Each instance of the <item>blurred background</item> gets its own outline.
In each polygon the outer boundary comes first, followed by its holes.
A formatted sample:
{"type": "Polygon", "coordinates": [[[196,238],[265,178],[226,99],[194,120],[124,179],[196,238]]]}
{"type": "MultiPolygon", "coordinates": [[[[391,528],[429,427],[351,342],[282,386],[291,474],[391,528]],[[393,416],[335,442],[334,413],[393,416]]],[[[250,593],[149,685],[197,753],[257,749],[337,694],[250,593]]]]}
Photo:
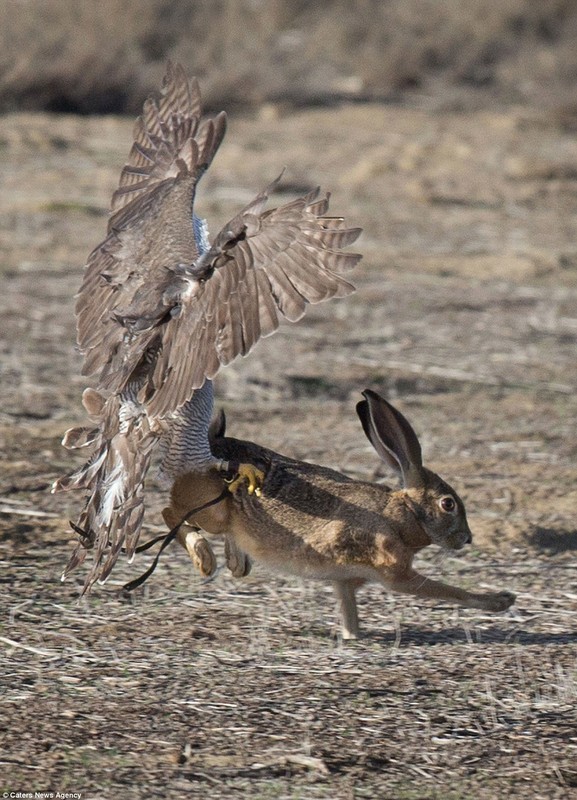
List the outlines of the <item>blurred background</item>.
{"type": "Polygon", "coordinates": [[[182,61],[190,73],[199,76],[209,108],[275,102],[297,106],[329,103],[341,98],[443,103],[455,109],[489,102],[542,104],[571,112],[576,108],[577,46],[577,1],[569,0],[327,0],[126,0],[0,0],[0,109],[89,113],[137,113],[145,96],[158,87],[167,57],[182,61]]]}

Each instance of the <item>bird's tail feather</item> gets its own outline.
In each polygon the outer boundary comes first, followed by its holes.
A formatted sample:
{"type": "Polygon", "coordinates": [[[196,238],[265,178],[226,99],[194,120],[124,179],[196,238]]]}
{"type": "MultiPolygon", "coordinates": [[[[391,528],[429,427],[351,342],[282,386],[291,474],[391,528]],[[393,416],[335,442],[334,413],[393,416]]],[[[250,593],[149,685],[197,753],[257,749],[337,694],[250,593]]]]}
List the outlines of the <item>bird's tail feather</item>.
{"type": "Polygon", "coordinates": [[[134,409],[134,413],[127,413],[127,402],[112,396],[103,408],[98,427],[85,434],[86,429],[73,429],[65,435],[64,444],[71,449],[88,444],[94,445],[94,451],[86,463],[72,474],[55,481],[53,492],[81,488],[89,492],[86,504],[78,520],[71,524],[80,539],[64,571],[63,579],[84,561],[88,549],[93,550],[93,562],[84,585],[83,593],[87,592],[95,581],[104,582],[109,575],[121,551],[125,550],[130,560],[133,556],[136,548],[144,514],[144,482],[149,468],[152,451],[158,439],[158,434],[150,430],[146,416],[134,409]]]}

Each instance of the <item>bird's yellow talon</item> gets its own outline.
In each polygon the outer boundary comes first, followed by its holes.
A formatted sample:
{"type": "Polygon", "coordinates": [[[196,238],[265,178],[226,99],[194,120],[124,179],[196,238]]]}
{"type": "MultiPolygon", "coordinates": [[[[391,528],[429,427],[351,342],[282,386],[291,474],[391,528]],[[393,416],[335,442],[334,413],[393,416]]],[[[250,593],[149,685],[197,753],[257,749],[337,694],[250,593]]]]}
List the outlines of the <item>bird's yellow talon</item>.
{"type": "Polygon", "coordinates": [[[249,495],[255,494],[255,496],[260,497],[262,493],[261,487],[265,476],[263,472],[252,465],[248,463],[240,463],[237,476],[229,483],[229,491],[235,493],[245,482],[247,485],[247,490],[249,495]]]}

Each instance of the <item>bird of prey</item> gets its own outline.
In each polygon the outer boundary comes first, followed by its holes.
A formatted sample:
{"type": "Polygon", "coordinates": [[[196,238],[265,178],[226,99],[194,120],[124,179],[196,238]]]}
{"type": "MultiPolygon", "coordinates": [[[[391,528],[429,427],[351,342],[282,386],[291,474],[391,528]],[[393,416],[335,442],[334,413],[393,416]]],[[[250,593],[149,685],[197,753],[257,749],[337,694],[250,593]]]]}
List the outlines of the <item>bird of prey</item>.
{"type": "MultiPolygon", "coordinates": [[[[349,294],[355,288],[340,275],[356,265],[361,256],[342,249],[357,239],[361,229],[347,227],[343,218],[327,216],[328,198],[316,190],[277,208],[264,209],[279,179],[263,190],[209,242],[206,223],[193,210],[197,182],[209,166],[223,138],[227,122],[224,112],[210,118],[202,117],[200,92],[196,80],[188,80],[182,66],[169,64],[159,98],[147,100],[134,128],[134,141],[112,200],[106,238],[90,254],[76,304],[78,346],[84,355],[83,375],[92,376],[96,386],[85,390],[82,400],[92,425],[68,430],[62,442],[67,449],[88,448],[91,457],[76,472],[55,482],[53,490],[85,489],[87,499],[77,522],[71,525],[80,537],[62,578],[83,561],[88,550],[93,550],[93,562],[83,587],[86,592],[96,580],[105,580],[123,549],[131,559],[135,551],[144,514],[144,483],[154,450],[161,455],[160,475],[167,485],[182,473],[230,469],[211,454],[208,431],[213,408],[213,377],[239,355],[246,355],[259,339],[275,332],[281,316],[293,322],[303,317],[306,305],[349,294]]],[[[239,478],[231,490],[246,480],[251,492],[258,484],[258,470],[249,465],[234,465],[239,478]]]]}

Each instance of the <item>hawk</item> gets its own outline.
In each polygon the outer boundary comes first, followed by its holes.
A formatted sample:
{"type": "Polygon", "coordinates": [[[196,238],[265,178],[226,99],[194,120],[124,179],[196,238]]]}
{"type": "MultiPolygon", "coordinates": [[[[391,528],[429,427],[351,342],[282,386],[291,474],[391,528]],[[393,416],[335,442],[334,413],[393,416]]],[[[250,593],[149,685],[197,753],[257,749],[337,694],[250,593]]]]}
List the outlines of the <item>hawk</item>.
{"type": "MultiPolygon", "coordinates": [[[[144,512],[145,480],[154,450],[160,455],[160,477],[168,486],[181,474],[217,468],[225,473],[231,465],[212,456],[208,432],[213,409],[213,377],[225,366],[277,329],[281,316],[293,322],[302,318],[307,304],[349,294],[355,288],[340,274],[353,268],[362,256],[342,250],[358,238],[361,229],[348,227],[342,218],[327,216],[328,198],[317,190],[276,208],[264,208],[280,178],[260,193],[209,242],[206,222],[193,212],[196,187],[223,139],[227,122],[224,111],[211,118],[202,117],[200,89],[196,80],[188,80],[182,66],[169,63],[159,98],[147,100],[134,128],[134,141],[112,200],[106,238],[90,253],[76,304],[77,342],[84,356],[83,375],[91,376],[97,387],[84,390],[83,403],[92,425],[67,430],[62,444],[69,449],[87,448],[91,456],[77,471],[56,481],[52,490],[84,489],[88,499],[73,529],[81,536],[62,577],[83,562],[89,548],[95,555],[83,589],[106,579],[123,549],[131,559],[136,549],[144,512]]],[[[238,479],[229,486],[234,491],[245,480],[251,492],[259,484],[259,472],[251,464],[234,465],[238,479]]]]}

